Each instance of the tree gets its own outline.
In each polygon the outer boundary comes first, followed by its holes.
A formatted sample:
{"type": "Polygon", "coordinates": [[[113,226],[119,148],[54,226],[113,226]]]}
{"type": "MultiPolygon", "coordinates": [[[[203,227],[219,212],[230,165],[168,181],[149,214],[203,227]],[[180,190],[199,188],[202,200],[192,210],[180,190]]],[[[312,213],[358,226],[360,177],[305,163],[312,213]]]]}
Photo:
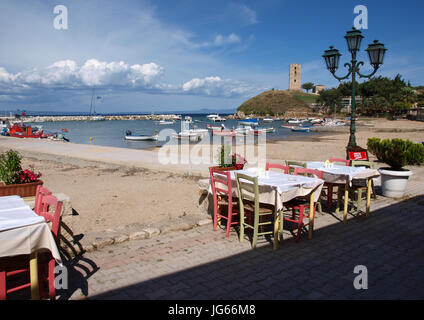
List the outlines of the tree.
{"type": "Polygon", "coordinates": [[[342,99],[343,97],[340,92],[336,89],[327,89],[329,90],[324,90],[320,91],[318,99],[317,98],[318,103],[320,103],[328,107],[329,107],[329,111],[332,113],[339,111],[342,107],[342,99]]]}
{"type": "Polygon", "coordinates": [[[312,90],[314,86],[314,83],[310,82],[306,82],[308,83],[304,83],[302,86],[303,90],[304,88],[308,93],[310,89],[311,90],[312,90]]]}

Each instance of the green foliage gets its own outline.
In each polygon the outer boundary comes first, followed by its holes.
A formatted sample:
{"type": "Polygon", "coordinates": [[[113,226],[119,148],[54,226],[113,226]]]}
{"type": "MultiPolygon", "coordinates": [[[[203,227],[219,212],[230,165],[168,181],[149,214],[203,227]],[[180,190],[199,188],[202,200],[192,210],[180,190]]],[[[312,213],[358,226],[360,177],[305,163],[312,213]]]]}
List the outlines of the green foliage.
{"type": "Polygon", "coordinates": [[[307,82],[303,84],[302,87],[304,89],[308,92],[310,91],[308,90],[312,90],[314,86],[314,83],[310,82],[307,82]]]}
{"type": "Polygon", "coordinates": [[[310,94],[277,90],[269,90],[258,95],[246,101],[236,110],[242,112],[248,115],[266,116],[269,115],[282,115],[289,111],[303,113],[311,112],[311,109],[308,104],[315,102],[316,96],[310,94]]]}
{"type": "Polygon", "coordinates": [[[382,140],[378,138],[369,138],[367,146],[369,151],[376,156],[378,160],[387,164],[394,170],[402,170],[403,167],[409,165],[419,165],[424,163],[424,145],[414,143],[409,140],[404,141],[404,140],[396,138],[391,140],[387,139],[382,140]]]}
{"type": "Polygon", "coordinates": [[[338,89],[329,89],[327,90],[323,90],[319,92],[318,102],[322,104],[330,107],[330,112],[336,112],[340,110],[342,106],[342,100],[343,96],[338,89]]]}
{"type": "Polygon", "coordinates": [[[424,108],[424,102],[420,102],[416,105],[420,108],[424,108]]]}
{"type": "Polygon", "coordinates": [[[0,180],[6,185],[21,183],[19,178],[21,171],[22,173],[21,160],[22,158],[18,152],[13,150],[10,150],[5,152],[0,155],[0,180]]]}
{"type": "Polygon", "coordinates": [[[405,114],[410,110],[408,109],[412,108],[412,104],[407,102],[400,102],[398,101],[394,103],[393,110],[394,115],[401,115],[405,114]]]}
{"type": "Polygon", "coordinates": [[[226,145],[228,144],[224,145],[221,145],[217,156],[218,158],[217,160],[218,164],[221,168],[225,168],[233,166],[232,165],[233,161],[231,153],[232,149],[231,145],[226,145]]]}

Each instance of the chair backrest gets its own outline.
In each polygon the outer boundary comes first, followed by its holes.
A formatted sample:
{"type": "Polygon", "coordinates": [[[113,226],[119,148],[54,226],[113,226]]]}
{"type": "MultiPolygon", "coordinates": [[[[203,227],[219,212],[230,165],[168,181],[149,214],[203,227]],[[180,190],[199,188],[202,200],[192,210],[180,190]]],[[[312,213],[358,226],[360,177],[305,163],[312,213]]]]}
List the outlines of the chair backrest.
{"type": "Polygon", "coordinates": [[[318,170],[309,169],[301,168],[295,168],[295,170],[294,174],[296,175],[300,175],[311,176],[315,178],[322,179],[323,179],[323,172],[318,170]]]}
{"type": "Polygon", "coordinates": [[[351,162],[351,166],[354,167],[366,167],[372,169],[377,169],[377,164],[371,161],[361,161],[355,160],[351,162]]]}
{"type": "Polygon", "coordinates": [[[49,189],[46,188],[40,185],[39,185],[36,190],[36,197],[35,201],[34,212],[38,214],[42,211],[41,205],[42,199],[43,197],[48,195],[52,195],[52,194],[49,189]]]}
{"type": "Polygon", "coordinates": [[[286,161],[287,167],[288,165],[290,169],[289,172],[290,174],[294,174],[295,167],[296,168],[306,168],[307,166],[308,165],[304,162],[298,161],[286,161]]]}
{"type": "Polygon", "coordinates": [[[341,163],[345,165],[346,166],[350,166],[350,160],[340,159],[334,158],[330,158],[330,163],[341,163]]]}
{"type": "Polygon", "coordinates": [[[255,210],[256,215],[259,211],[259,192],[258,177],[253,177],[242,174],[236,172],[235,175],[237,184],[237,188],[239,199],[240,212],[244,214],[244,207],[246,201],[254,202],[255,210]]]}
{"type": "Polygon", "coordinates": [[[290,169],[290,167],[289,166],[285,166],[280,164],[275,164],[267,163],[266,166],[266,171],[269,171],[271,169],[278,169],[283,170],[285,174],[288,174],[290,169]]]}
{"type": "Polygon", "coordinates": [[[59,238],[59,229],[63,203],[55,197],[51,195],[47,195],[42,198],[41,208],[42,209],[39,215],[44,217],[47,222],[51,222],[51,230],[57,242],[59,238]],[[53,206],[54,212],[52,209],[53,206]]]}
{"type": "Polygon", "coordinates": [[[210,167],[210,173],[212,189],[214,198],[219,194],[227,195],[229,197],[229,201],[231,201],[232,197],[232,190],[231,175],[230,171],[226,171],[218,170],[215,168],[210,167]]]}

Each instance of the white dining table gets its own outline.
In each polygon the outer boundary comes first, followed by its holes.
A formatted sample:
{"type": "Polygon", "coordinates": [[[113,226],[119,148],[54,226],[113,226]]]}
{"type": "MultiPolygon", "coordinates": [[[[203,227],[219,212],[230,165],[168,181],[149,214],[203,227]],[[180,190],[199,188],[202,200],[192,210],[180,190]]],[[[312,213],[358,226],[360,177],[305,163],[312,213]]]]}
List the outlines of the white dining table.
{"type": "Polygon", "coordinates": [[[347,223],[348,206],[349,194],[352,184],[354,180],[367,180],[367,191],[366,214],[367,218],[370,214],[371,195],[372,187],[371,180],[380,176],[380,174],[378,170],[362,167],[355,167],[336,165],[326,166],[325,162],[313,161],[315,162],[307,162],[305,166],[309,169],[313,169],[318,170],[323,172],[323,180],[328,183],[343,184],[345,185],[344,209],[343,216],[343,222],[347,223]]]}
{"type": "Polygon", "coordinates": [[[31,298],[35,300],[39,298],[38,269],[38,261],[37,257],[39,252],[49,250],[58,264],[62,265],[60,254],[53,236],[49,227],[44,218],[38,215],[27,205],[23,199],[18,196],[8,196],[6,197],[0,197],[0,259],[4,257],[10,257],[22,255],[30,255],[31,298]]]}
{"type": "MultiPolygon", "coordinates": [[[[278,249],[278,239],[283,237],[279,226],[283,224],[281,211],[284,209],[284,203],[298,197],[304,197],[310,195],[311,208],[314,208],[314,203],[318,201],[324,184],[324,180],[302,176],[295,176],[273,171],[267,171],[256,168],[249,169],[230,172],[232,183],[232,192],[234,197],[238,197],[236,180],[235,176],[235,172],[252,177],[258,177],[259,195],[259,203],[268,204],[275,206],[277,214],[280,218],[276,217],[274,227],[274,249],[278,249]]],[[[309,239],[312,238],[314,223],[314,212],[310,209],[309,239]]]]}

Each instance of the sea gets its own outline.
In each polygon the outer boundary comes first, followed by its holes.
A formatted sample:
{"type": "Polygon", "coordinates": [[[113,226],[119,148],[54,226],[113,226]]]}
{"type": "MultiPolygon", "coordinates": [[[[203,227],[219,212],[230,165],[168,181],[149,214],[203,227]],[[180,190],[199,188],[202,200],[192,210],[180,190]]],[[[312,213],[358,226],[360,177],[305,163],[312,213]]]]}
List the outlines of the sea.
{"type": "MultiPolygon", "coordinates": [[[[169,130],[166,132],[173,132],[178,133],[182,131],[182,125],[181,121],[177,121],[173,124],[165,125],[159,125],[156,121],[150,120],[112,120],[110,121],[68,121],[28,123],[35,126],[42,126],[45,131],[54,133],[59,132],[64,128],[68,131],[65,136],[70,142],[80,144],[90,144],[94,145],[136,149],[144,149],[160,147],[167,143],[172,143],[171,134],[165,141],[129,141],[125,140],[126,131],[131,131],[133,135],[139,134],[148,135],[153,135],[155,131],[169,130]]],[[[300,132],[294,132],[289,129],[282,128],[284,121],[275,121],[272,123],[260,123],[258,128],[275,128],[275,132],[266,134],[267,140],[289,140],[307,138],[318,134],[313,132],[308,133],[300,132]]],[[[223,123],[227,129],[238,128],[238,120],[229,119],[224,122],[213,122],[208,119],[206,114],[182,114],[182,119],[186,116],[192,117],[193,123],[190,124],[190,129],[206,129],[207,124],[219,126],[223,123]]]]}

